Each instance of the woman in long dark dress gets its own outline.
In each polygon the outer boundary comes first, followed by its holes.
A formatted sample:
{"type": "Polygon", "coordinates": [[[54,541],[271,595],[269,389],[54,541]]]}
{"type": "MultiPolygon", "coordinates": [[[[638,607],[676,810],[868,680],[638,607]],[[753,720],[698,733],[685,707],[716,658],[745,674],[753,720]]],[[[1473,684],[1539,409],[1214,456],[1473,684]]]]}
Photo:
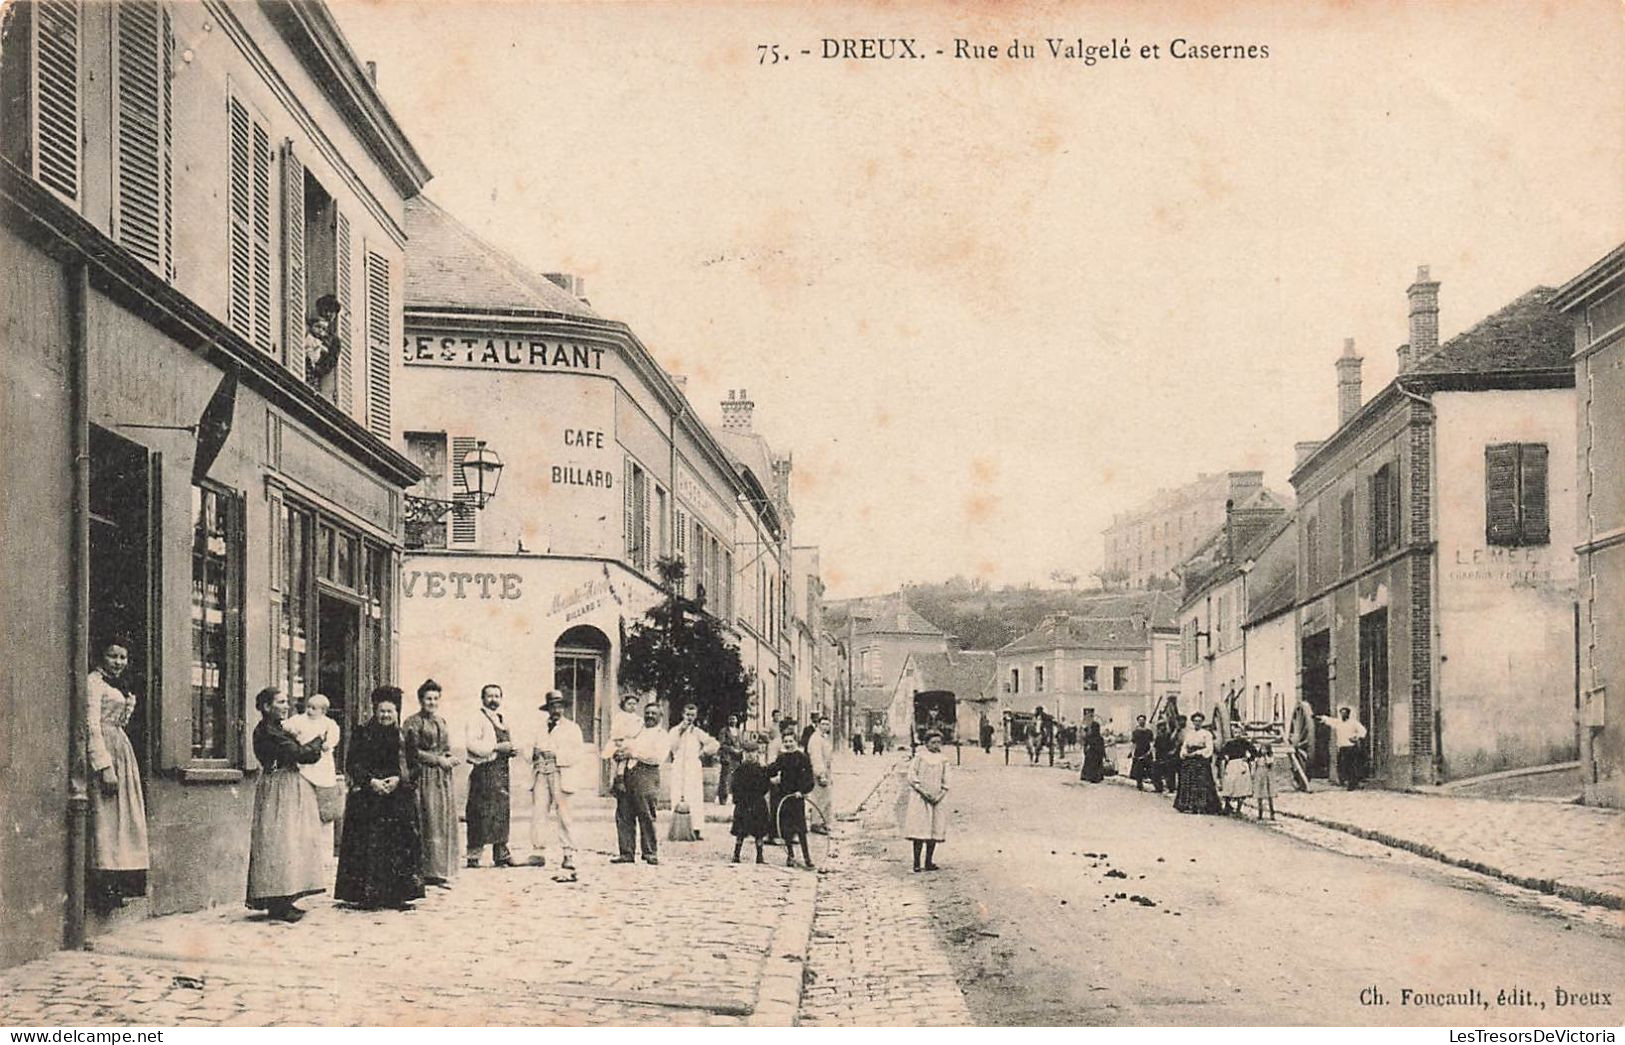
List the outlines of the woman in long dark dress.
{"type": "Polygon", "coordinates": [[[283,725],[291,711],[287,695],[275,687],[262,690],[255,699],[261,718],[252,735],[252,747],[261,769],[255,792],[245,904],[252,909],[266,910],[272,919],[294,923],[306,913],[294,905],[297,899],[326,891],[327,856],[331,851],[331,836],[322,823],[316,789],[298,768],[320,760],[326,740],[322,734],[303,744],[283,725]]]}
{"type": "Polygon", "coordinates": [[[1106,748],[1098,722],[1091,721],[1084,736],[1082,747],[1083,752],[1081,778],[1085,782],[1095,783],[1103,781],[1106,755],[1106,748]]]}
{"type": "Polygon", "coordinates": [[[1174,806],[1178,812],[1199,814],[1219,814],[1222,809],[1213,773],[1214,737],[1206,728],[1201,713],[1190,715],[1189,724],[1183,732],[1177,791],[1174,806]]]}
{"type": "Polygon", "coordinates": [[[355,732],[346,764],[350,790],[340,854],[334,897],[368,910],[386,906],[409,911],[411,902],[425,895],[421,870],[422,858],[418,808],[407,771],[405,745],[399,725],[402,690],[393,686],[381,687],[372,694],[373,718],[355,732]]]}

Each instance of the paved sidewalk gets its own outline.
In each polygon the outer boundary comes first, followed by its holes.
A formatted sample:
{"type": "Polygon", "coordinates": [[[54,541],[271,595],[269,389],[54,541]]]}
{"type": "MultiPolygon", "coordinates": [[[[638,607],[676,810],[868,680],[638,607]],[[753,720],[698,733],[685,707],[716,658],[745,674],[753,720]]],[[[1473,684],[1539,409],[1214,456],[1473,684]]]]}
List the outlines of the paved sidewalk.
{"type": "Polygon", "coordinates": [[[461,871],[450,890],[435,890],[411,913],[354,911],[311,897],[308,916],[296,925],[268,922],[237,905],[137,922],[97,939],[93,952],[67,952],[0,972],[0,1024],[13,1025],[589,1025],[791,1025],[799,999],[800,973],[811,928],[816,875],[775,866],[733,865],[727,828],[711,823],[699,844],[661,844],[661,866],[608,866],[615,833],[607,800],[584,801],[578,825],[580,881],[570,884],[552,882],[553,867],[461,871]]]}
{"type": "Polygon", "coordinates": [[[837,763],[837,808],[841,811],[818,895],[799,1023],[805,1026],[968,1026],[975,1025],[931,919],[932,902],[921,876],[912,876],[894,851],[907,844],[897,839],[895,807],[901,780],[900,757],[888,754],[882,758],[865,756],[867,762],[884,763],[883,772],[837,763]],[[841,787],[843,770],[852,774],[857,787],[841,787]],[[860,810],[852,806],[867,799],[860,810]]]}
{"type": "Polygon", "coordinates": [[[1618,811],[1579,806],[1374,790],[1347,791],[1334,789],[1307,793],[1289,792],[1278,794],[1276,804],[1279,812],[1548,893],[1603,906],[1625,909],[1625,815],[1618,811]]]}

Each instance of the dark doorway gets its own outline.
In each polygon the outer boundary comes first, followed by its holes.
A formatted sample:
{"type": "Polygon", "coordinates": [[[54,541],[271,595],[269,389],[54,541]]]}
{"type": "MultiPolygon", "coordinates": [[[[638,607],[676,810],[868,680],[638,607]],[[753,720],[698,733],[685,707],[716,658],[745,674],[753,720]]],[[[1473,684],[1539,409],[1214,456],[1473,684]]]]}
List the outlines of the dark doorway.
{"type": "Polygon", "coordinates": [[[556,645],[554,674],[555,686],[564,697],[567,715],[581,729],[584,741],[589,744],[595,743],[597,734],[596,728],[600,704],[598,692],[610,648],[608,638],[598,629],[588,626],[576,626],[561,635],[556,645]]]}
{"type": "Polygon", "coordinates": [[[1390,744],[1388,636],[1387,612],[1386,608],[1361,616],[1359,630],[1359,668],[1360,718],[1368,730],[1369,760],[1367,772],[1374,777],[1380,775],[1387,769],[1390,744]]]}
{"type": "MultiPolygon", "coordinates": [[[[1302,693],[1316,715],[1327,715],[1331,714],[1330,699],[1330,630],[1305,637],[1302,641],[1302,693]]],[[[1315,741],[1310,766],[1310,776],[1322,778],[1328,777],[1330,769],[1330,730],[1316,722],[1314,729],[1315,741]]]]}
{"type": "Polygon", "coordinates": [[[341,774],[344,769],[344,756],[356,725],[365,718],[364,702],[357,693],[357,648],[360,608],[355,602],[323,592],[319,596],[317,679],[317,691],[328,697],[330,704],[329,716],[342,728],[342,738],[335,756],[336,767],[341,774]]]}
{"type": "Polygon", "coordinates": [[[156,570],[154,535],[157,523],[157,459],[145,448],[106,430],[92,426],[90,450],[90,602],[88,618],[92,662],[79,668],[86,671],[98,664],[104,644],[118,637],[127,644],[130,661],[123,680],[137,698],[134,715],[126,727],[144,778],[150,775],[154,734],[158,647],[155,635],[153,611],[156,570]]]}

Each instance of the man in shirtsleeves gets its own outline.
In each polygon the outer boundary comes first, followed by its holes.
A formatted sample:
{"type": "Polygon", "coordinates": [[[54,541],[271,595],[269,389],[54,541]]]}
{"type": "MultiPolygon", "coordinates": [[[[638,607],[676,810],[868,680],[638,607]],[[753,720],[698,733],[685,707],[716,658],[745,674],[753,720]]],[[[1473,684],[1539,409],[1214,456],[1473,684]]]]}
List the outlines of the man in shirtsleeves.
{"type": "Polygon", "coordinates": [[[510,761],[517,751],[507,724],[499,710],[503,695],[500,685],[488,684],[481,689],[481,709],[466,726],[465,749],[471,769],[465,814],[467,826],[467,866],[479,867],[482,849],[491,844],[494,867],[513,867],[508,844],[510,825],[510,761]]]}
{"type": "Polygon", "coordinates": [[[548,715],[531,744],[533,810],[531,828],[532,854],[529,861],[532,866],[545,866],[545,837],[550,826],[555,830],[562,855],[562,869],[567,872],[574,871],[573,859],[575,848],[570,798],[575,789],[572,769],[581,759],[584,740],[580,728],[563,714],[566,702],[560,690],[548,690],[541,708],[548,715]]]}

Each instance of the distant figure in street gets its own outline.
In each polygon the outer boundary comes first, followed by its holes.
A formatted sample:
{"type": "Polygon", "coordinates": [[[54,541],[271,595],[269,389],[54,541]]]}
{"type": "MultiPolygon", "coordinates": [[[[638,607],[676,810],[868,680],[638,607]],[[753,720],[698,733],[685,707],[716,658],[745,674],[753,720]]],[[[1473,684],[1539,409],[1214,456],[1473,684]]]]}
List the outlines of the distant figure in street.
{"type": "Polygon", "coordinates": [[[1334,734],[1337,753],[1337,768],[1339,779],[1348,790],[1356,790],[1364,774],[1364,770],[1361,744],[1367,736],[1367,730],[1357,718],[1353,717],[1352,708],[1347,705],[1340,705],[1337,717],[1317,716],[1318,720],[1330,727],[1334,734]]]}
{"type": "Polygon", "coordinates": [[[990,754],[993,744],[995,736],[995,730],[991,723],[984,719],[981,723],[980,728],[980,742],[985,754],[990,754]]]}
{"type": "Polygon", "coordinates": [[[816,732],[811,735],[807,751],[814,775],[815,785],[811,793],[811,800],[822,814],[818,823],[810,829],[822,834],[828,834],[828,819],[833,816],[833,760],[834,746],[832,738],[832,723],[827,719],[821,719],[816,732]]]}
{"type": "Polygon", "coordinates": [[[853,752],[856,755],[861,755],[865,753],[863,737],[861,733],[853,732],[850,739],[853,752]]]}
{"type": "Polygon", "coordinates": [[[1134,780],[1137,790],[1143,790],[1145,781],[1150,778],[1159,793],[1162,789],[1161,783],[1156,776],[1154,746],[1155,736],[1152,730],[1147,727],[1147,719],[1144,715],[1136,717],[1136,725],[1131,734],[1131,756],[1130,777],[1134,780]]]}
{"type": "Polygon", "coordinates": [[[442,694],[441,685],[428,678],[418,687],[417,696],[420,710],[404,722],[402,733],[406,748],[408,768],[422,828],[424,884],[447,886],[458,864],[457,818],[453,794],[453,773],[460,760],[451,754],[449,724],[437,713],[442,694]]]}
{"type": "Polygon", "coordinates": [[[513,867],[509,846],[510,820],[510,761],[518,751],[506,721],[499,710],[503,697],[501,686],[487,683],[480,692],[481,708],[465,729],[465,751],[471,767],[465,815],[467,830],[467,867],[478,868],[484,847],[491,845],[494,867],[513,867]]]}
{"type": "MultiPolygon", "coordinates": [[[[1055,722],[1052,716],[1048,715],[1041,706],[1036,709],[1036,720],[1039,751],[1047,749],[1049,766],[1053,766],[1055,758],[1055,722]]],[[[1035,764],[1038,751],[1035,751],[1035,764]]]]}
{"type": "Polygon", "coordinates": [[[1187,726],[1182,732],[1178,786],[1174,806],[1178,812],[1200,814],[1216,814],[1222,811],[1213,772],[1214,738],[1205,726],[1203,715],[1198,712],[1191,715],[1187,726]]]}
{"type": "Polygon", "coordinates": [[[1106,747],[1098,721],[1091,721],[1086,728],[1082,746],[1082,761],[1081,778],[1084,782],[1097,783],[1104,779],[1105,773],[1106,747]]]}
{"type": "Polygon", "coordinates": [[[724,727],[716,738],[718,743],[718,762],[719,768],[716,800],[720,806],[728,803],[733,776],[742,761],[741,743],[744,735],[739,714],[729,714],[724,727]]]}
{"type": "Polygon", "coordinates": [[[1253,797],[1254,785],[1254,761],[1258,756],[1258,750],[1248,738],[1237,733],[1219,746],[1217,753],[1220,782],[1220,796],[1225,812],[1240,812],[1249,798],[1253,797]]]}
{"type": "Polygon", "coordinates": [[[740,862],[742,847],[747,836],[755,841],[756,863],[764,863],[764,840],[771,832],[769,824],[771,816],[767,800],[770,784],[766,771],[760,763],[760,747],[753,738],[744,738],[741,743],[741,762],[737,769],[731,794],[734,807],[730,831],[735,839],[733,862],[740,862]]]}
{"type": "Polygon", "coordinates": [[[948,762],[942,751],[942,735],[938,730],[927,733],[925,748],[916,752],[908,767],[908,786],[902,834],[912,842],[914,872],[938,870],[934,857],[936,845],[947,838],[947,812],[942,803],[948,791],[948,762]]]}
{"type": "Polygon", "coordinates": [[[659,789],[660,766],[671,754],[671,741],[666,730],[660,726],[661,710],[658,703],[651,701],[645,706],[642,729],[630,738],[618,741],[612,740],[604,753],[604,758],[626,763],[620,790],[615,793],[616,807],[615,817],[619,853],[609,861],[615,864],[629,864],[635,862],[637,845],[641,842],[643,859],[647,864],[658,865],[656,825],[656,805],[659,789]]]}
{"type": "Polygon", "coordinates": [[[702,758],[716,754],[719,749],[718,742],[698,725],[698,706],[692,702],[684,705],[681,721],[669,731],[669,759],[672,764],[670,783],[670,798],[674,813],[686,808],[692,822],[694,840],[701,840],[705,817],[705,796],[702,758]]]}
{"type": "Polygon", "coordinates": [[[1292,716],[1288,737],[1290,745],[1289,757],[1295,790],[1307,792],[1310,786],[1310,765],[1314,749],[1316,716],[1312,706],[1306,698],[1300,697],[1292,716]]]}
{"type": "Polygon", "coordinates": [[[532,741],[530,754],[531,766],[532,818],[530,831],[531,855],[528,862],[534,866],[546,866],[545,846],[547,833],[554,834],[561,855],[561,869],[568,881],[575,870],[573,858],[576,847],[573,832],[572,797],[575,791],[574,768],[583,758],[584,739],[580,727],[564,715],[566,703],[560,690],[548,690],[541,708],[548,716],[532,741]]]}
{"type": "Polygon", "coordinates": [[[1076,735],[1075,729],[1062,718],[1057,724],[1056,735],[1059,756],[1064,760],[1068,746],[1075,743],[1076,735]]]}
{"type": "Polygon", "coordinates": [[[1171,793],[1177,793],[1183,735],[1189,721],[1185,715],[1175,715],[1164,721],[1165,730],[1160,734],[1163,744],[1163,754],[1157,763],[1162,785],[1158,789],[1171,793]]]}
{"type": "Polygon", "coordinates": [[[296,922],[306,914],[294,904],[302,897],[327,891],[327,855],[331,853],[331,835],[323,830],[314,788],[299,772],[299,766],[317,762],[325,742],[320,735],[301,745],[282,725],[291,711],[286,693],[274,687],[261,690],[254,701],[262,717],[253,732],[252,747],[261,769],[255,789],[245,904],[251,909],[266,910],[272,920],[296,922]]]}
{"type": "Polygon", "coordinates": [[[372,692],[372,718],[354,732],[345,770],[350,787],[334,892],[334,898],[367,910],[386,907],[410,911],[412,902],[425,896],[421,871],[422,855],[418,804],[413,792],[400,725],[400,708],[403,698],[400,688],[386,685],[372,692]]]}
{"type": "Polygon", "coordinates": [[[804,797],[813,791],[816,783],[810,759],[799,747],[793,725],[789,724],[783,736],[783,752],[765,768],[767,776],[777,781],[778,796],[774,811],[778,837],[783,839],[786,851],[786,866],[795,867],[794,844],[799,841],[806,869],[813,869],[809,850],[804,797]]]}
{"type": "Polygon", "coordinates": [[[817,732],[818,726],[823,717],[820,709],[814,709],[810,714],[810,722],[801,729],[798,739],[800,745],[803,750],[808,749],[812,736],[817,732]]]}

